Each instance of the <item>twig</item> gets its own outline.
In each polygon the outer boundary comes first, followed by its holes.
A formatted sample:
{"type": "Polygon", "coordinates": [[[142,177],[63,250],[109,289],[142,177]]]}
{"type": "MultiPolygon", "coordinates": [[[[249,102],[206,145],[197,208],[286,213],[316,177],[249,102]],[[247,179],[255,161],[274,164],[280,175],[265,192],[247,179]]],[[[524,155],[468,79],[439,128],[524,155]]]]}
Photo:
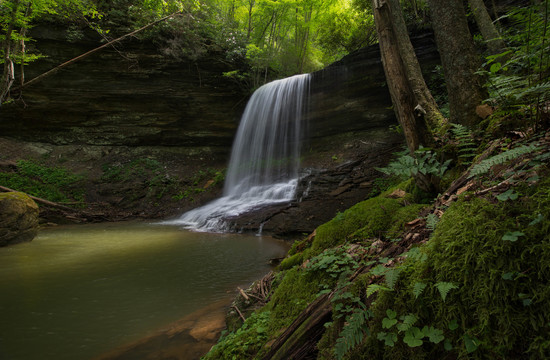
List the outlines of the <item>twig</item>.
{"type": "Polygon", "coordinates": [[[232,305],[232,309],[233,308],[235,309],[242,320],[244,323],[246,320],[244,316],[241,312],[236,305],[232,305]]]}
{"type": "Polygon", "coordinates": [[[239,287],[237,287],[238,290],[243,297],[246,301],[249,301],[249,297],[244,291],[244,290],[239,287]]]}

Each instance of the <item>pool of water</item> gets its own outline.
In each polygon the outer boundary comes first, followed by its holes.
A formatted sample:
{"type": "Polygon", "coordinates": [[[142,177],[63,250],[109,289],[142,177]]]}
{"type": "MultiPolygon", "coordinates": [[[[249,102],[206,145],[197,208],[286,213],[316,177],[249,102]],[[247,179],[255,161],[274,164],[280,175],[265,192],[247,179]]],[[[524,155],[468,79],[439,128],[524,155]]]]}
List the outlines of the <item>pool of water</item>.
{"type": "Polygon", "coordinates": [[[90,359],[108,350],[143,337],[165,325],[207,305],[231,296],[237,286],[245,286],[270,270],[268,259],[284,256],[289,247],[283,242],[264,236],[225,234],[193,233],[174,226],[142,224],[133,223],[67,226],[43,230],[32,242],[0,249],[0,359],[19,360],[49,359],[66,360],[90,359]]]}

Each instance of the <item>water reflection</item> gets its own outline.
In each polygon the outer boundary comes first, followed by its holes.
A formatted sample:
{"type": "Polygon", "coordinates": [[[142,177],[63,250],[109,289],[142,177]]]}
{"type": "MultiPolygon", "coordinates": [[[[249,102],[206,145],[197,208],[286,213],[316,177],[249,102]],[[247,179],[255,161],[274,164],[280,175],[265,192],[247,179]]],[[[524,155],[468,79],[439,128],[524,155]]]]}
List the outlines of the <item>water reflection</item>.
{"type": "Polygon", "coordinates": [[[0,249],[0,312],[3,316],[0,331],[0,359],[21,360],[46,359],[89,359],[114,347],[142,337],[157,329],[202,307],[225,297],[238,285],[245,285],[269,271],[268,258],[283,256],[287,249],[285,244],[270,238],[250,235],[191,233],[175,227],[143,224],[94,225],[63,227],[42,231],[33,242],[0,249]]]}

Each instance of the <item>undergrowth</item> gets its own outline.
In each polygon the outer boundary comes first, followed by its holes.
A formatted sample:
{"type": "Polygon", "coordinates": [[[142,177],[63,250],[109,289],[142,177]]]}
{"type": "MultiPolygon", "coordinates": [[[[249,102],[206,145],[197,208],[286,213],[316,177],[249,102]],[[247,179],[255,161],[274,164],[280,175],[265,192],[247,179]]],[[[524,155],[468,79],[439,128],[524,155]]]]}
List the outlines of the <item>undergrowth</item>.
{"type": "Polygon", "coordinates": [[[11,189],[24,192],[31,195],[51,201],[61,203],[83,204],[84,200],[84,190],[80,185],[83,176],[72,173],[61,167],[50,167],[31,160],[19,160],[17,163],[17,172],[0,172],[0,184],[11,189]]]}

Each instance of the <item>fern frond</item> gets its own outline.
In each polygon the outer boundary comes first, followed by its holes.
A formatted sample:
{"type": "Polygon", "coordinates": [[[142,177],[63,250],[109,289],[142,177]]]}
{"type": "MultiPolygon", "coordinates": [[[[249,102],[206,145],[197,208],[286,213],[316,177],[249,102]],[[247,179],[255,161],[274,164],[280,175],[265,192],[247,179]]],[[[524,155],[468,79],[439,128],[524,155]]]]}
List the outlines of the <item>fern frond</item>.
{"type": "Polygon", "coordinates": [[[427,285],[424,283],[420,282],[416,282],[413,288],[413,293],[416,299],[417,299],[426,287],[427,285]]]}
{"type": "Polygon", "coordinates": [[[434,285],[438,290],[444,302],[450,290],[454,289],[458,289],[458,286],[453,283],[449,282],[438,282],[434,285]]]}
{"type": "Polygon", "coordinates": [[[366,326],[366,322],[369,316],[368,312],[364,311],[355,311],[352,315],[347,318],[347,322],[342,330],[334,348],[334,352],[337,359],[341,360],[345,354],[362,342],[365,335],[368,335],[369,332],[366,326]]]}
{"type": "Polygon", "coordinates": [[[477,164],[472,167],[470,171],[469,178],[487,173],[491,168],[492,166],[505,163],[506,162],[514,159],[520,156],[539,150],[539,147],[535,144],[531,144],[529,145],[522,145],[518,147],[506,151],[484,160],[477,164]]]}

